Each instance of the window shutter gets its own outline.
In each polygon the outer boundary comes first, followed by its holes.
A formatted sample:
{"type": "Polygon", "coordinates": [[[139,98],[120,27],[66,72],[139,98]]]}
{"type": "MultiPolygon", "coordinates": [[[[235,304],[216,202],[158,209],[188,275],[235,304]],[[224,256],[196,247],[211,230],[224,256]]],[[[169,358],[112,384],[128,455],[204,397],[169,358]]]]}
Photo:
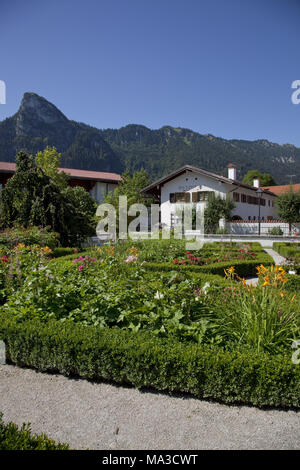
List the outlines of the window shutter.
{"type": "Polygon", "coordinates": [[[185,192],[185,197],[184,198],[186,203],[189,203],[190,201],[190,194],[188,191],[186,194],[185,192]]]}
{"type": "Polygon", "coordinates": [[[198,192],[192,192],[192,202],[194,203],[198,202],[198,192]]]}

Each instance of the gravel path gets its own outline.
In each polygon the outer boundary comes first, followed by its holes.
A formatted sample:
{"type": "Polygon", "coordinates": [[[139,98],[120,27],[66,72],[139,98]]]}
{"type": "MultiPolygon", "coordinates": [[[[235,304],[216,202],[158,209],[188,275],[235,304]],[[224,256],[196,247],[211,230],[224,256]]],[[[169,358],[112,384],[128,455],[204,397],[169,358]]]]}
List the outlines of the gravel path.
{"type": "Polygon", "coordinates": [[[289,264],[287,259],[280,255],[274,250],[269,248],[265,248],[264,251],[270,255],[273,259],[276,265],[285,265],[289,264]]]}
{"type": "Polygon", "coordinates": [[[11,420],[20,425],[24,422],[31,422],[33,432],[38,433],[44,432],[57,441],[68,442],[74,449],[141,449],[150,450],[177,449],[181,450],[214,449],[300,449],[300,411],[262,410],[252,407],[223,405],[199,400],[185,396],[177,397],[151,392],[141,392],[135,389],[66,378],[60,375],[50,375],[8,365],[0,366],[0,409],[3,413],[5,421],[11,420]]]}

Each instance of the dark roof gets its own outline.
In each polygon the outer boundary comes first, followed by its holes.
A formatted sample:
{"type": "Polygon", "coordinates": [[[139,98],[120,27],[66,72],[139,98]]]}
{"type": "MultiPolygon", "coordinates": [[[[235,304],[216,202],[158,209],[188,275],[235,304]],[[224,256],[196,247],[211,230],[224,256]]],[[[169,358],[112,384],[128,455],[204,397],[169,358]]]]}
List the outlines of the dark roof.
{"type": "MultiPolygon", "coordinates": [[[[59,172],[64,172],[68,174],[73,178],[80,179],[85,179],[98,181],[121,182],[121,177],[119,174],[107,172],[92,171],[86,170],[75,169],[67,168],[59,168],[59,172]]],[[[0,172],[7,173],[14,173],[16,170],[16,163],[6,162],[0,161],[0,172]]]]}
{"type": "MultiPolygon", "coordinates": [[[[258,188],[249,185],[217,174],[189,165],[185,165],[179,169],[160,179],[144,188],[140,191],[144,193],[151,192],[149,193],[157,192],[158,187],[180,175],[181,174],[186,171],[192,171],[209,177],[221,182],[234,185],[255,191],[257,191],[258,188]]],[[[262,188],[263,192],[272,196],[276,195],[269,190],[262,188]]]]}

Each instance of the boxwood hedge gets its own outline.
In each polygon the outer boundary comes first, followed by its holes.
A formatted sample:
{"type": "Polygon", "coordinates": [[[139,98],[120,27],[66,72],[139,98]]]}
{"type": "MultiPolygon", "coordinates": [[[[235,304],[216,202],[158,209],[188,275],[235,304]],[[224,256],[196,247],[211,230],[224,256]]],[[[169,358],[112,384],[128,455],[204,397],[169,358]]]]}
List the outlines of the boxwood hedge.
{"type": "Polygon", "coordinates": [[[257,276],[257,266],[261,264],[265,266],[269,266],[274,264],[273,259],[269,255],[261,253],[256,260],[235,260],[223,262],[213,263],[205,265],[189,265],[169,263],[156,263],[148,262],[144,264],[145,269],[153,271],[159,271],[161,272],[166,271],[177,270],[187,272],[192,272],[212,274],[222,276],[224,276],[224,270],[231,266],[235,266],[236,271],[239,276],[257,276]]]}
{"type": "Polygon", "coordinates": [[[220,348],[180,342],[171,338],[159,338],[148,332],[132,332],[114,328],[110,329],[91,326],[85,326],[68,322],[63,323],[52,320],[46,323],[35,320],[30,320],[19,323],[13,318],[5,318],[2,313],[0,317],[0,338],[6,342],[8,360],[20,366],[30,366],[42,371],[58,372],[68,376],[77,376],[93,380],[109,380],[121,384],[131,384],[139,388],[148,387],[163,391],[188,393],[200,398],[211,399],[227,403],[244,403],[258,406],[287,407],[300,407],[300,366],[293,364],[289,354],[276,355],[258,354],[250,350],[242,350],[226,351],[220,348]]]}
{"type": "Polygon", "coordinates": [[[15,424],[11,422],[7,423],[4,423],[2,417],[2,413],[0,413],[0,450],[68,450],[69,446],[66,444],[56,443],[43,434],[37,435],[31,433],[30,424],[25,424],[20,428],[15,424]]]}

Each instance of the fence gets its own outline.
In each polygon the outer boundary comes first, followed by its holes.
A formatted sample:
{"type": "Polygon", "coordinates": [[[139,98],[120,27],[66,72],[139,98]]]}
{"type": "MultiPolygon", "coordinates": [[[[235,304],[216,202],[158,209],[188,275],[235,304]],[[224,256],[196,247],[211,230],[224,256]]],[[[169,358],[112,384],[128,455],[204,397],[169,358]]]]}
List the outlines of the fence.
{"type": "Polygon", "coordinates": [[[244,235],[251,235],[249,234],[258,235],[260,231],[260,235],[272,235],[273,229],[279,230],[283,233],[277,233],[277,235],[288,236],[290,235],[295,236],[300,236],[300,223],[295,223],[291,225],[291,230],[289,230],[289,224],[286,222],[278,220],[266,221],[252,221],[239,220],[235,221],[226,222],[225,226],[229,234],[244,235]]]}

